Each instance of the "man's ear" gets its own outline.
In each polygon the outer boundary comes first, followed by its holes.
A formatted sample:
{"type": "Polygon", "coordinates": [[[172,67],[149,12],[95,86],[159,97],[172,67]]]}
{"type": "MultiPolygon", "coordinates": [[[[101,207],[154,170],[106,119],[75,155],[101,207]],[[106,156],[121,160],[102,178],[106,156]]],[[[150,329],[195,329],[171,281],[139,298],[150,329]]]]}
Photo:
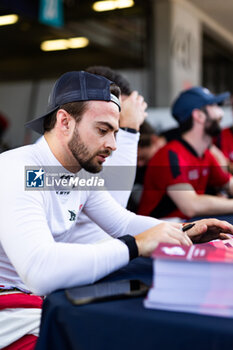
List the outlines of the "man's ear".
{"type": "Polygon", "coordinates": [[[206,116],[204,112],[199,109],[195,109],[192,111],[192,115],[194,122],[196,122],[202,124],[205,122],[206,118],[206,116]]]}
{"type": "Polygon", "coordinates": [[[63,109],[59,109],[57,112],[57,129],[58,127],[60,131],[66,134],[70,134],[73,130],[73,126],[75,123],[74,119],[68,112],[63,109]]]}

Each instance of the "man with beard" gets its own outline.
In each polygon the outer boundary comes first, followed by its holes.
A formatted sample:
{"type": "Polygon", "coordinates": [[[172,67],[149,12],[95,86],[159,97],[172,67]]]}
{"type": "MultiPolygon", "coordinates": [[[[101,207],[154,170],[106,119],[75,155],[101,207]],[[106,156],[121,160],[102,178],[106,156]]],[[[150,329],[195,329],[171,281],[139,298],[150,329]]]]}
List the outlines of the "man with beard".
{"type": "Polygon", "coordinates": [[[138,216],[128,211],[115,201],[107,191],[91,190],[82,183],[91,176],[87,172],[96,173],[100,171],[105,160],[116,147],[115,138],[119,128],[120,103],[119,98],[120,90],[116,85],[106,78],[81,71],[64,73],[56,82],[51,92],[46,114],[28,123],[27,126],[43,135],[38,142],[0,154],[1,175],[0,188],[2,203],[0,213],[0,303],[1,310],[0,347],[2,350],[14,341],[13,349],[23,348],[34,349],[40,320],[41,301],[38,296],[45,295],[57,289],[89,284],[126,265],[130,260],[139,256],[149,256],[160,241],[177,244],[191,245],[192,241],[199,242],[225,236],[223,232],[233,233],[233,226],[228,223],[214,219],[197,221],[194,226],[185,232],[181,228],[181,224],[172,224],[148,217],[138,216]],[[93,221],[114,238],[97,244],[80,242],[76,223],[82,210],[93,221]],[[54,177],[54,184],[50,187],[47,176],[54,177]],[[13,311],[18,308],[17,317],[13,311]],[[80,179],[82,184],[74,181],[80,179]]]}
{"type": "Polygon", "coordinates": [[[159,218],[170,217],[190,218],[196,216],[211,215],[233,213],[233,199],[223,198],[205,194],[207,186],[215,187],[224,189],[233,195],[233,181],[231,175],[223,170],[219,165],[209,150],[212,142],[212,137],[217,135],[220,131],[220,121],[223,116],[223,111],[220,106],[229,96],[228,92],[218,95],[213,95],[208,89],[201,87],[194,87],[180,93],[172,107],[172,114],[179,124],[181,135],[179,139],[171,141],[157,152],[148,165],[147,172],[145,176],[144,189],[139,208],[139,214],[148,215],[159,218]]]}
{"type": "MultiPolygon", "coordinates": [[[[232,125],[229,127],[227,127],[221,130],[221,134],[220,132],[214,139],[214,145],[215,143],[217,149],[221,150],[222,153],[225,158],[221,157],[221,164],[225,163],[225,167],[233,174],[233,127],[232,125]]],[[[230,102],[232,109],[233,107],[233,97],[231,97],[230,102]]]]}
{"type": "MultiPolygon", "coordinates": [[[[146,111],[147,105],[143,97],[136,91],[132,91],[129,83],[123,75],[107,66],[91,66],[84,70],[93,74],[101,75],[114,82],[121,89],[121,109],[119,123],[119,130],[116,137],[117,145],[117,149],[105,160],[100,176],[104,178],[106,188],[115,200],[124,207],[126,207],[135,179],[137,160],[137,154],[139,135],[139,129],[142,122],[143,122],[147,115],[146,111]]],[[[78,228],[74,227],[73,230],[78,232],[80,242],[84,243],[88,242],[88,243],[106,240],[112,238],[105,232],[82,212],[81,212],[77,222],[78,228]]]]}

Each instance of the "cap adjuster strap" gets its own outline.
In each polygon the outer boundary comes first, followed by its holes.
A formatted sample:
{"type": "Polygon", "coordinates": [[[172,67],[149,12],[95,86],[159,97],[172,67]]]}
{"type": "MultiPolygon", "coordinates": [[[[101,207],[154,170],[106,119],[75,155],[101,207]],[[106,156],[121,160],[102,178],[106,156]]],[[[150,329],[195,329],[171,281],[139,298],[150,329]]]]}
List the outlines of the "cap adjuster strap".
{"type": "Polygon", "coordinates": [[[110,94],[110,100],[113,102],[118,106],[119,110],[120,111],[121,111],[121,107],[119,99],[114,95],[112,94],[110,94]]]}

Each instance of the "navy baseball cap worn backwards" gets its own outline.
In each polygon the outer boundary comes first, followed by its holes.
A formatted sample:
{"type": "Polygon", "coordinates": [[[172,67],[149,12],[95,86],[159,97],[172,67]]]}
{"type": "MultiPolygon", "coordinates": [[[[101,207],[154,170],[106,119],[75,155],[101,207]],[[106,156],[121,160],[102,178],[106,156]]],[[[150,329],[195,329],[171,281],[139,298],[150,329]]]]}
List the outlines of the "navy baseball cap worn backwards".
{"type": "Polygon", "coordinates": [[[110,85],[114,83],[105,77],[93,74],[83,71],[72,71],[64,74],[56,81],[50,94],[48,104],[47,111],[44,115],[37,118],[36,119],[26,123],[25,126],[41,134],[45,133],[44,132],[44,119],[60,108],[61,105],[72,102],[83,101],[90,101],[94,100],[101,101],[111,101],[115,103],[118,107],[120,112],[120,102],[118,98],[110,92],[110,85]]]}
{"type": "Polygon", "coordinates": [[[207,88],[201,87],[194,87],[182,92],[175,101],[172,106],[172,115],[178,122],[180,124],[186,121],[191,115],[194,109],[199,109],[207,105],[220,104],[224,102],[230,96],[230,92],[225,92],[221,94],[217,95],[212,94],[207,88]]]}

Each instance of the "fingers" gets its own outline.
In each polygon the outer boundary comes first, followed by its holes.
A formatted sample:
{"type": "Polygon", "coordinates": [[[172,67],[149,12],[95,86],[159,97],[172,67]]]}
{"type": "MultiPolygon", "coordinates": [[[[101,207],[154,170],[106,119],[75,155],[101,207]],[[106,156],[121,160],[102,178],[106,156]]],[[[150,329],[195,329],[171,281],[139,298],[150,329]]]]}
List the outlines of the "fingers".
{"type": "Polygon", "coordinates": [[[230,238],[229,237],[229,236],[223,233],[220,233],[219,235],[219,239],[224,240],[228,239],[227,240],[230,238]]]}
{"type": "Polygon", "coordinates": [[[122,103],[122,107],[120,115],[120,127],[128,127],[133,128],[139,131],[140,126],[143,122],[147,116],[146,107],[147,109],[147,104],[144,100],[143,96],[140,95],[137,91],[133,91],[128,97],[124,99],[122,103]]]}
{"type": "Polygon", "coordinates": [[[203,234],[207,231],[208,227],[206,224],[199,223],[201,224],[196,224],[194,227],[187,231],[187,235],[188,233],[189,237],[192,237],[198,235],[203,234]]]}
{"type": "Polygon", "coordinates": [[[191,240],[187,234],[185,233],[183,238],[184,240],[184,244],[190,246],[193,244],[191,240]]]}
{"type": "Polygon", "coordinates": [[[142,95],[137,94],[137,97],[136,98],[139,103],[142,104],[144,103],[144,99],[142,95]]]}
{"type": "Polygon", "coordinates": [[[209,219],[203,219],[199,221],[196,221],[196,223],[202,223],[206,225],[211,228],[211,227],[215,226],[216,228],[220,228],[226,232],[232,233],[233,235],[233,224],[232,226],[229,222],[220,220],[213,218],[209,219]]]}
{"type": "Polygon", "coordinates": [[[141,106],[143,110],[147,109],[148,106],[144,99],[145,98],[136,91],[133,91],[129,97],[131,97],[135,102],[136,103],[141,106]]]}
{"type": "Polygon", "coordinates": [[[188,236],[187,233],[186,233],[179,229],[174,228],[171,232],[170,235],[173,239],[174,238],[179,241],[179,244],[184,245],[188,245],[188,246],[192,245],[192,241],[191,240],[188,236]]]}
{"type": "Polygon", "coordinates": [[[233,234],[233,224],[232,226],[229,222],[225,221],[220,221],[221,225],[221,227],[224,231],[224,232],[233,234]]]}
{"type": "Polygon", "coordinates": [[[133,97],[131,98],[136,99],[137,98],[139,94],[138,95],[138,91],[134,90],[130,95],[130,97],[133,97]]]}
{"type": "Polygon", "coordinates": [[[174,227],[180,230],[182,230],[183,225],[181,223],[171,222],[169,224],[174,227]]]}
{"type": "Polygon", "coordinates": [[[170,236],[171,237],[176,239],[179,243],[179,244],[188,245],[188,246],[192,245],[192,241],[191,240],[188,236],[187,233],[182,231],[182,224],[178,223],[168,223],[168,224],[170,228],[168,229],[168,233],[170,236]]]}
{"type": "Polygon", "coordinates": [[[179,239],[175,238],[171,236],[170,236],[166,243],[177,245],[181,245],[182,244],[179,239]]]}

